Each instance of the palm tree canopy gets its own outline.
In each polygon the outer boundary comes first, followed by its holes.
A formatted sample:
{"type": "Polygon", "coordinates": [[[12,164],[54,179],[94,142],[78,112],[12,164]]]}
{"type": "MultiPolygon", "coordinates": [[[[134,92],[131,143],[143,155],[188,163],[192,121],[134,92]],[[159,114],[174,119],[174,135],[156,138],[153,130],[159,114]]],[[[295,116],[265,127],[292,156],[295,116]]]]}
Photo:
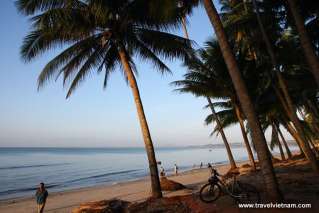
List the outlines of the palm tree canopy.
{"type": "Polygon", "coordinates": [[[115,1],[101,0],[18,0],[16,3],[18,10],[25,15],[31,16],[32,28],[30,33],[25,37],[21,50],[21,56],[26,61],[30,61],[45,52],[53,48],[62,47],[67,47],[50,61],[46,65],[41,72],[38,79],[38,85],[40,89],[47,81],[53,78],[57,79],[62,74],[64,84],[70,82],[70,86],[66,97],[69,97],[82,81],[87,77],[89,73],[95,70],[99,73],[104,71],[104,88],[107,84],[107,80],[110,73],[114,71],[117,66],[121,66],[120,59],[118,52],[121,49],[127,53],[130,63],[135,72],[136,72],[133,58],[136,56],[143,60],[151,61],[157,69],[162,72],[170,72],[170,70],[161,59],[161,56],[166,59],[187,58],[192,51],[192,42],[181,37],[162,31],[165,29],[176,26],[177,21],[170,18],[156,17],[153,1],[137,0],[119,0],[115,1]]]}

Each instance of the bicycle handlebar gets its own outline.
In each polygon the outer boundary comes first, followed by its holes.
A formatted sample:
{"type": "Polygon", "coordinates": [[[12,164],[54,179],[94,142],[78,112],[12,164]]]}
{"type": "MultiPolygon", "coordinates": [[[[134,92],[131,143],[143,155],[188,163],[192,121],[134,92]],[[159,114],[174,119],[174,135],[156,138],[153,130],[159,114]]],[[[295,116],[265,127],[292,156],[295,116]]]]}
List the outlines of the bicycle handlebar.
{"type": "Polygon", "coordinates": [[[210,168],[212,174],[217,176],[221,176],[220,175],[215,168],[212,167],[210,163],[208,167],[210,168]]]}

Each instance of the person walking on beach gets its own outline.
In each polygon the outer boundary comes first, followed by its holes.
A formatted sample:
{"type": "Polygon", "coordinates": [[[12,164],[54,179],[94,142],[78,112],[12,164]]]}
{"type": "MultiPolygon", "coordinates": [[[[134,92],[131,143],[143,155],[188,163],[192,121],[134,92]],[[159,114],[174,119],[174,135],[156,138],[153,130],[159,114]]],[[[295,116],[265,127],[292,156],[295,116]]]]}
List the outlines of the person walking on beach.
{"type": "Polygon", "coordinates": [[[160,175],[161,177],[165,177],[165,170],[163,166],[161,166],[160,169],[160,175]]]}
{"type": "Polygon", "coordinates": [[[46,189],[45,188],[44,183],[41,182],[39,187],[36,192],[37,211],[37,213],[42,213],[44,212],[44,208],[46,203],[46,200],[48,196],[48,193],[46,189]]]}
{"type": "Polygon", "coordinates": [[[178,168],[177,164],[174,164],[174,169],[175,175],[178,175],[178,168]]]}

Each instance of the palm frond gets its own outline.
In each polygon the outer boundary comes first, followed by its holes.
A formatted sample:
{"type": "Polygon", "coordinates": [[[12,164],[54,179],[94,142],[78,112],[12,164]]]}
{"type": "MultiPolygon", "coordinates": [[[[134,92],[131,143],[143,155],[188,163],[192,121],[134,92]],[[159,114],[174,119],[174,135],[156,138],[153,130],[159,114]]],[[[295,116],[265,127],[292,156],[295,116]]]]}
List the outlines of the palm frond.
{"type": "Polygon", "coordinates": [[[83,65],[79,70],[76,75],[74,79],[73,79],[66,96],[66,98],[70,97],[70,96],[73,92],[78,86],[85,78],[93,68],[98,66],[99,65],[100,65],[103,60],[103,56],[102,53],[106,50],[101,46],[95,50],[88,58],[83,65]]]}

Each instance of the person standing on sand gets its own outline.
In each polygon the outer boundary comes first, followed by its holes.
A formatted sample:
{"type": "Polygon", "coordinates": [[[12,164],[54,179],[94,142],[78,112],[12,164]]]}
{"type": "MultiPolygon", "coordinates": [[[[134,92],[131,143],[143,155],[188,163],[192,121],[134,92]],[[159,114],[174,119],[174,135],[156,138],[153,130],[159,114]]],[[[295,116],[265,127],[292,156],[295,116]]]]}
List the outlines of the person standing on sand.
{"type": "Polygon", "coordinates": [[[160,175],[161,177],[165,177],[165,170],[163,166],[161,166],[160,169],[160,175]]]}
{"type": "Polygon", "coordinates": [[[175,175],[178,175],[178,168],[176,164],[174,164],[174,169],[175,175]]]}
{"type": "Polygon", "coordinates": [[[36,192],[36,197],[37,207],[37,211],[38,213],[42,213],[44,212],[44,208],[46,203],[46,200],[48,196],[48,193],[46,189],[45,188],[44,183],[41,182],[39,187],[36,192]]]}

